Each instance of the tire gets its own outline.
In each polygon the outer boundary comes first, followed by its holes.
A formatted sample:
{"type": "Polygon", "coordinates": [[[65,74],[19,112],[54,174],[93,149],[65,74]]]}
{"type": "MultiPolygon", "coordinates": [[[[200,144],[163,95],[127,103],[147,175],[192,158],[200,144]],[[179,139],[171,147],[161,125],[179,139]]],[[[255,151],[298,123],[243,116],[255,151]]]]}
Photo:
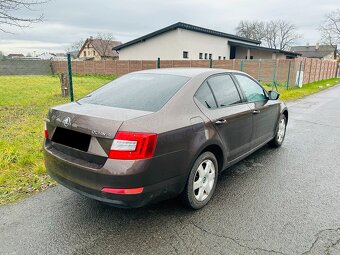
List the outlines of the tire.
{"type": "Polygon", "coordinates": [[[286,134],[286,130],[287,122],[286,118],[284,114],[281,114],[277,127],[276,134],[275,132],[275,137],[270,141],[270,145],[275,148],[277,148],[281,146],[284,140],[286,134]]]}
{"type": "Polygon", "coordinates": [[[190,172],[185,189],[182,194],[182,198],[186,205],[196,210],[201,208],[205,206],[210,200],[215,190],[218,178],[218,164],[216,158],[213,153],[209,152],[204,152],[197,158],[190,172]],[[197,187],[194,191],[194,184],[197,187]]]}

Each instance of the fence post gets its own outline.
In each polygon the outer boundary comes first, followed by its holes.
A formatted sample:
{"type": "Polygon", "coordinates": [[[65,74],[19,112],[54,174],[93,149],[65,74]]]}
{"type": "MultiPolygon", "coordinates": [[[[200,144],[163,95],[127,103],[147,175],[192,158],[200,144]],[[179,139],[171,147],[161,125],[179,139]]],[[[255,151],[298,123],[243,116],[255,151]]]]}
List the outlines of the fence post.
{"type": "Polygon", "coordinates": [[[320,60],[320,65],[318,77],[317,81],[321,80],[320,79],[321,72],[322,68],[322,60],[320,60]]]}
{"type": "Polygon", "coordinates": [[[210,59],[209,62],[209,68],[212,68],[212,59],[210,59]]]}
{"type": "Polygon", "coordinates": [[[310,59],[310,68],[308,78],[308,83],[310,83],[310,78],[312,70],[313,60],[314,59],[310,59]]]}
{"type": "Polygon", "coordinates": [[[244,63],[243,64],[243,59],[241,59],[240,62],[240,71],[243,71],[243,67],[244,63]]]}
{"type": "Polygon", "coordinates": [[[159,70],[160,66],[160,58],[158,56],[157,63],[157,67],[159,70]]]}
{"type": "Polygon", "coordinates": [[[260,83],[262,76],[261,78],[262,74],[262,70],[261,59],[259,59],[258,65],[259,63],[258,68],[258,80],[260,83]]]}
{"type": "Polygon", "coordinates": [[[290,79],[291,65],[291,60],[289,60],[288,72],[287,79],[287,83],[286,87],[287,86],[286,88],[288,91],[290,79]]]}
{"type": "Polygon", "coordinates": [[[69,81],[70,95],[70,99],[72,103],[74,101],[73,88],[72,74],[71,59],[70,53],[67,54],[68,66],[68,71],[69,81]]]}
{"type": "Polygon", "coordinates": [[[276,83],[276,71],[277,67],[277,63],[276,59],[274,63],[273,74],[273,79],[272,88],[273,90],[274,86],[275,86],[277,90],[276,83]]]}
{"type": "Polygon", "coordinates": [[[299,85],[300,81],[300,78],[302,65],[302,61],[300,61],[299,68],[299,70],[297,82],[299,84],[297,84],[300,88],[300,83],[299,85]]]}

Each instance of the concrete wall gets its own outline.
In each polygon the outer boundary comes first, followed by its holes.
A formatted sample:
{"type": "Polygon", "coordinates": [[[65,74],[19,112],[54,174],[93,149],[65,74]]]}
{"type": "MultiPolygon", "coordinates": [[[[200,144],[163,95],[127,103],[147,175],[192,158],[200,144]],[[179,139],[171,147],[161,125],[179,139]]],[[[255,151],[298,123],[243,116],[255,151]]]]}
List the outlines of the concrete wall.
{"type": "Polygon", "coordinates": [[[186,30],[182,29],[177,29],[146,40],[146,41],[138,43],[128,47],[124,48],[119,51],[119,60],[155,60],[159,57],[163,60],[183,60],[183,51],[188,51],[188,60],[199,60],[199,53],[203,53],[203,59],[206,52],[208,56],[211,54],[213,59],[218,59],[218,56],[225,57],[229,60],[229,52],[228,39],[224,38],[186,30]]]}
{"type": "Polygon", "coordinates": [[[12,60],[0,60],[0,75],[48,75],[52,74],[51,67],[51,61],[47,60],[26,60],[14,59],[12,60]]]}
{"type": "Polygon", "coordinates": [[[155,60],[159,57],[164,60],[173,59],[178,59],[178,50],[177,45],[179,40],[179,36],[178,29],[171,31],[152,38],[148,39],[147,40],[119,50],[119,60],[155,60]]]}
{"type": "Polygon", "coordinates": [[[183,51],[188,51],[190,60],[199,60],[199,53],[203,53],[203,59],[206,52],[209,59],[209,54],[212,54],[212,59],[216,61],[220,55],[223,60],[223,56],[224,57],[229,60],[230,52],[228,43],[228,39],[226,38],[204,34],[182,29],[178,29],[179,39],[177,46],[177,50],[178,50],[176,59],[183,59],[183,51]]]}

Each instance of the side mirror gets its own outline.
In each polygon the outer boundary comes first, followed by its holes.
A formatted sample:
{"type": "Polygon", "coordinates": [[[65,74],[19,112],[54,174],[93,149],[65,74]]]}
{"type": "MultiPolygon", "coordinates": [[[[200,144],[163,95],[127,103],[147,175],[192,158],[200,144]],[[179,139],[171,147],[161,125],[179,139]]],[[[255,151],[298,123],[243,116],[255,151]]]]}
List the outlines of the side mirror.
{"type": "Polygon", "coordinates": [[[279,98],[280,94],[275,91],[270,91],[268,92],[269,96],[269,100],[277,100],[279,98]]]}

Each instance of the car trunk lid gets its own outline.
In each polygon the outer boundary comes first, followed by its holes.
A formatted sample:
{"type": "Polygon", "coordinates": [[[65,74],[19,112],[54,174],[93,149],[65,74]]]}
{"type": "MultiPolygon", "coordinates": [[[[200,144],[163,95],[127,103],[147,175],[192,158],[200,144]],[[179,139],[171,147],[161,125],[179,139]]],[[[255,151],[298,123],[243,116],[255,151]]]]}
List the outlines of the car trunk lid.
{"type": "Polygon", "coordinates": [[[153,113],[151,112],[111,107],[92,104],[82,104],[75,102],[51,108],[47,117],[46,125],[52,145],[55,149],[62,148],[60,145],[68,147],[70,149],[62,151],[67,154],[78,155],[73,151],[81,151],[86,153],[103,157],[107,157],[109,151],[114,138],[121,124],[125,121],[153,113]]]}

